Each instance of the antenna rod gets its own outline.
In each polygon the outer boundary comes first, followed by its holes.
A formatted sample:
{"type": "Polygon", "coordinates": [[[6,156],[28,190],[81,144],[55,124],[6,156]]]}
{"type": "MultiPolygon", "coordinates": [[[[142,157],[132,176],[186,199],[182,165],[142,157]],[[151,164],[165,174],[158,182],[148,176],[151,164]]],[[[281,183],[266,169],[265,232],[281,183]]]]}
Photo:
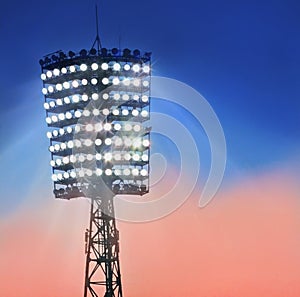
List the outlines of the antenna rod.
{"type": "Polygon", "coordinates": [[[92,46],[93,49],[95,45],[97,42],[97,46],[98,54],[99,54],[102,47],[101,42],[99,35],[99,25],[98,12],[98,8],[96,3],[95,7],[96,15],[96,37],[94,42],[92,46]]]}

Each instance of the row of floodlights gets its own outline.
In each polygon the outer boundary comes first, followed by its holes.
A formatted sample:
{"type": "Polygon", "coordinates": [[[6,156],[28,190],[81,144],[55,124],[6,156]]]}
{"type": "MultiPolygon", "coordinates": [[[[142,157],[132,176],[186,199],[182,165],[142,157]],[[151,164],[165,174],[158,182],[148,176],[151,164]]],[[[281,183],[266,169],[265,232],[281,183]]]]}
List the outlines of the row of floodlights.
{"type": "Polygon", "coordinates": [[[91,132],[96,131],[94,132],[109,131],[113,130],[116,131],[121,131],[130,132],[132,131],[138,133],[144,130],[143,126],[139,125],[140,124],[131,125],[130,123],[126,123],[122,125],[120,123],[116,123],[112,125],[111,123],[97,123],[95,124],[88,124],[84,126],[77,125],[74,127],[69,126],[65,128],[61,128],[56,130],[50,131],[48,131],[46,135],[49,139],[54,138],[60,137],[66,135],[75,133],[79,133],[81,131],[91,132]]]}
{"type": "MultiPolygon", "coordinates": [[[[89,100],[89,96],[85,94],[81,95],[75,95],[63,98],[63,99],[52,100],[52,101],[44,103],[44,108],[47,110],[54,108],[57,106],[61,106],[71,104],[76,104],[82,102],[86,102],[89,100]]],[[[137,94],[132,94],[130,95],[126,93],[123,94],[117,93],[110,95],[107,93],[102,94],[102,99],[105,100],[112,99],[117,101],[122,99],[124,101],[132,100],[134,101],[138,101],[140,100],[145,103],[149,102],[149,96],[145,95],[140,96],[137,94]]],[[[90,96],[92,100],[96,101],[100,98],[98,93],[94,93],[90,96]]]]}
{"type": "Polygon", "coordinates": [[[128,109],[116,109],[110,110],[106,108],[100,111],[99,109],[93,109],[93,111],[92,112],[87,109],[83,110],[84,111],[77,110],[73,113],[69,111],[65,113],[61,113],[57,115],[54,115],[46,117],[46,123],[50,125],[62,121],[81,118],[83,116],[85,117],[98,116],[101,114],[107,116],[111,114],[115,116],[130,116],[136,117],[140,116],[143,118],[147,118],[149,114],[150,113],[146,110],[142,110],[140,111],[136,109],[132,109],[130,115],[128,109]]]}
{"type": "Polygon", "coordinates": [[[89,51],[83,49],[77,54],[72,51],[68,51],[68,56],[62,51],[60,51],[51,55],[51,54],[47,56],[44,60],[42,59],[41,58],[39,62],[41,66],[47,65],[51,63],[55,63],[64,60],[68,59],[68,57],[72,59],[78,57],[84,58],[88,56],[94,56],[98,54],[104,57],[117,56],[122,56],[126,58],[147,58],[145,59],[149,60],[151,56],[151,52],[146,52],[143,57],[141,55],[141,54],[140,50],[136,49],[132,51],[131,50],[126,48],[122,51],[116,48],[114,48],[110,50],[106,48],[101,48],[100,52],[99,52],[94,48],[93,48],[89,51]]]}
{"type": "MultiPolygon", "coordinates": [[[[117,86],[121,84],[125,86],[129,86],[131,85],[135,87],[139,87],[142,86],[146,88],[149,87],[150,83],[149,80],[142,80],[138,78],[131,79],[129,78],[122,78],[113,76],[111,77],[106,77],[102,78],[101,83],[106,86],[110,84],[117,86]]],[[[66,81],[63,84],[59,83],[54,86],[53,85],[49,85],[47,89],[45,86],[42,90],[43,95],[48,95],[53,93],[58,92],[65,90],[70,90],[68,89],[73,88],[75,89],[81,86],[88,86],[89,82],[86,78],[81,80],[73,80],[72,82],[66,81]]],[[[93,78],[90,80],[90,85],[96,86],[99,82],[97,78],[93,78]]]]}
{"type": "Polygon", "coordinates": [[[94,144],[96,146],[100,146],[104,144],[107,146],[113,145],[117,147],[125,146],[126,147],[132,147],[137,148],[135,149],[142,148],[147,149],[150,145],[150,141],[147,139],[143,139],[139,137],[135,138],[126,137],[120,138],[122,137],[115,137],[114,139],[110,138],[107,138],[102,141],[99,137],[94,141],[88,138],[83,140],[75,139],[76,140],[71,140],[67,142],[57,143],[49,147],[49,152],[54,153],[62,151],[69,149],[78,148],[85,146],[86,147],[90,147],[94,144]]]}
{"type": "Polygon", "coordinates": [[[143,154],[141,155],[137,153],[126,153],[120,154],[122,153],[117,153],[113,154],[108,152],[109,153],[102,154],[98,153],[94,155],[92,154],[81,154],[66,156],[62,158],[58,158],[50,161],[50,165],[53,167],[62,166],[71,164],[88,162],[95,161],[99,161],[103,160],[107,162],[116,161],[129,161],[131,160],[137,162],[148,162],[149,156],[148,158],[148,154],[143,154]]]}
{"type": "Polygon", "coordinates": [[[84,72],[85,71],[90,70],[95,71],[99,69],[99,68],[104,71],[110,70],[117,71],[122,71],[120,70],[128,71],[132,70],[133,72],[138,73],[142,72],[148,74],[149,74],[151,69],[149,65],[145,65],[135,64],[131,65],[127,63],[123,65],[119,63],[115,62],[111,62],[113,63],[102,63],[100,66],[98,63],[94,63],[90,65],[85,64],[77,65],[73,65],[65,67],[60,68],[62,69],[55,68],[53,71],[49,70],[44,73],[41,74],[41,78],[44,82],[48,79],[69,73],[74,73],[80,71],[84,72]]]}
{"type": "Polygon", "coordinates": [[[54,182],[67,180],[71,178],[74,179],[79,177],[79,178],[96,176],[100,176],[104,175],[109,176],[115,175],[116,176],[131,176],[135,177],[139,176],[146,177],[148,176],[148,170],[146,169],[142,169],[140,170],[136,168],[131,169],[127,168],[123,169],[107,169],[103,171],[102,169],[98,168],[95,170],[87,169],[83,169],[83,168],[75,172],[75,171],[60,173],[55,174],[57,173],[52,174],[52,179],[54,182]]]}

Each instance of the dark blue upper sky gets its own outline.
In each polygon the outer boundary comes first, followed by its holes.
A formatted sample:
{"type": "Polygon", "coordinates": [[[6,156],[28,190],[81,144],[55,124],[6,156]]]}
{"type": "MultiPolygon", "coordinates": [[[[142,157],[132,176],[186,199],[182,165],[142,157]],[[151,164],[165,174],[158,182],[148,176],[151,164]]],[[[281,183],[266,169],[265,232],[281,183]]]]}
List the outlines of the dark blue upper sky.
{"type": "MultiPolygon", "coordinates": [[[[254,170],[283,162],[299,155],[300,137],[300,2],[295,0],[229,1],[218,0],[202,1],[189,0],[183,1],[160,0],[142,1],[133,0],[123,1],[119,0],[111,1],[104,0],[98,3],[100,12],[100,32],[103,46],[110,48],[117,46],[135,48],[153,52],[153,74],[171,77],[183,81],[198,90],[210,103],[219,117],[227,139],[229,164],[242,170],[254,170]]],[[[1,43],[0,52],[2,69],[0,84],[1,95],[0,128],[1,141],[0,146],[0,155],[5,156],[8,150],[17,146],[18,140],[26,135],[34,134],[34,129],[41,127],[34,138],[37,147],[46,151],[44,112],[42,106],[42,101],[39,59],[44,55],[60,49],[78,51],[83,48],[90,48],[95,38],[95,1],[64,0],[42,1],[6,1],[1,5],[0,18],[0,31],[1,43]]],[[[182,112],[182,122],[192,126],[194,121],[182,112]]],[[[32,147],[24,147],[19,153],[27,156],[33,153],[32,147]]],[[[27,169],[16,159],[16,166],[27,169]]],[[[158,105],[154,109],[168,109],[158,105]]]]}

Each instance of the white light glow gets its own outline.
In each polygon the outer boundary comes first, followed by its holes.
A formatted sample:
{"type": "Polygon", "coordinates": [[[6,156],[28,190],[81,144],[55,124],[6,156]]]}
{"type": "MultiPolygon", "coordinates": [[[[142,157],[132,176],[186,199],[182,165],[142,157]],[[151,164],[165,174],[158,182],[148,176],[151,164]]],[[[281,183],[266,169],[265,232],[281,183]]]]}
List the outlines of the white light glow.
{"type": "Polygon", "coordinates": [[[71,119],[72,117],[72,116],[71,112],[66,112],[66,115],[65,115],[67,119],[71,119]]]}
{"type": "Polygon", "coordinates": [[[139,132],[141,130],[141,126],[139,125],[134,125],[133,129],[135,132],[139,132]]]}
{"type": "Polygon", "coordinates": [[[100,161],[102,159],[102,155],[100,153],[96,153],[96,157],[95,155],[96,160],[100,161]]]}
{"type": "Polygon", "coordinates": [[[82,163],[85,161],[85,156],[83,155],[79,155],[78,160],[81,164],[82,163]]]}
{"type": "Polygon", "coordinates": [[[127,131],[131,131],[132,129],[132,125],[127,123],[124,125],[124,130],[127,131]]]}
{"type": "Polygon", "coordinates": [[[150,145],[150,141],[148,139],[144,139],[142,142],[143,146],[145,147],[149,147],[150,145]]]}
{"type": "Polygon", "coordinates": [[[142,101],[144,102],[148,102],[149,99],[148,96],[144,95],[142,97],[142,101]]]}
{"type": "Polygon", "coordinates": [[[61,70],[62,75],[63,74],[66,74],[67,72],[67,70],[64,66],[61,70]]]}
{"type": "Polygon", "coordinates": [[[126,86],[129,86],[130,84],[130,79],[126,78],[123,80],[123,84],[126,86]]]}
{"type": "Polygon", "coordinates": [[[56,182],[57,181],[58,181],[57,175],[56,174],[52,174],[52,181],[56,182]]]}
{"type": "Polygon", "coordinates": [[[140,173],[142,176],[147,176],[148,175],[148,171],[146,169],[142,169],[140,173]]]}
{"type": "Polygon", "coordinates": [[[109,109],[105,108],[106,109],[103,109],[102,113],[104,113],[102,114],[106,116],[109,115],[110,111],[109,113],[109,109]]]}
{"type": "Polygon", "coordinates": [[[93,114],[94,116],[98,116],[100,113],[101,112],[97,109],[93,109],[93,114]]]}
{"type": "Polygon", "coordinates": [[[148,115],[148,111],[144,110],[142,111],[141,112],[141,116],[143,117],[147,117],[148,115]]]}
{"type": "Polygon", "coordinates": [[[108,100],[109,99],[109,95],[106,93],[104,93],[102,97],[104,100],[108,100]]]}
{"type": "Polygon", "coordinates": [[[139,170],[135,168],[133,169],[132,170],[132,175],[134,176],[138,176],[139,174],[139,170]]]}
{"type": "Polygon", "coordinates": [[[42,92],[44,95],[47,95],[48,91],[45,87],[44,89],[43,87],[42,92]]]}
{"type": "Polygon", "coordinates": [[[112,81],[113,85],[119,85],[120,81],[118,77],[115,77],[115,79],[114,77],[112,81]]]}
{"type": "Polygon", "coordinates": [[[124,101],[128,101],[129,99],[129,95],[128,94],[124,94],[122,97],[122,98],[124,101]]]}
{"type": "Polygon", "coordinates": [[[123,174],[126,176],[130,175],[130,169],[127,168],[123,170],[123,174]]]}
{"type": "Polygon", "coordinates": [[[52,72],[51,71],[47,71],[46,74],[48,78],[51,78],[52,76],[52,72]]]}
{"type": "Polygon", "coordinates": [[[124,70],[127,71],[129,71],[131,67],[130,66],[129,64],[125,64],[124,66],[124,70]]]}
{"type": "Polygon", "coordinates": [[[111,169],[107,169],[106,168],[105,173],[107,176],[111,176],[112,174],[112,170],[111,169]]]}
{"type": "Polygon", "coordinates": [[[63,162],[65,165],[69,164],[70,160],[68,156],[64,157],[63,158],[63,162]]]}
{"type": "Polygon", "coordinates": [[[104,158],[105,161],[111,161],[112,159],[112,154],[110,153],[105,153],[104,158]]]}
{"type": "Polygon", "coordinates": [[[127,154],[124,154],[124,158],[127,162],[128,161],[131,159],[131,155],[129,153],[125,153],[127,154]]]}
{"type": "Polygon", "coordinates": [[[120,169],[116,169],[115,168],[114,173],[116,176],[120,176],[121,174],[121,170],[120,169]]]}
{"type": "Polygon", "coordinates": [[[96,146],[100,146],[102,143],[101,139],[97,139],[96,138],[95,143],[96,146]]]}
{"type": "Polygon", "coordinates": [[[47,77],[45,73],[42,73],[41,75],[41,79],[44,80],[46,80],[47,77]]]}
{"type": "Polygon", "coordinates": [[[137,64],[136,64],[132,66],[132,70],[135,72],[139,72],[140,70],[140,66],[137,64]]]}
{"type": "Polygon", "coordinates": [[[147,80],[143,81],[143,85],[144,87],[148,87],[149,85],[149,81],[145,81],[147,80]]]}
{"type": "Polygon", "coordinates": [[[74,147],[74,143],[71,139],[69,142],[68,140],[67,146],[70,150],[71,149],[74,147]]]}
{"type": "Polygon", "coordinates": [[[69,67],[69,71],[73,73],[74,72],[76,71],[76,67],[73,65],[69,67]]]}
{"type": "Polygon", "coordinates": [[[73,95],[72,98],[73,103],[78,103],[80,100],[79,96],[77,95],[73,95]]]}
{"type": "Polygon", "coordinates": [[[49,104],[46,102],[44,103],[44,107],[46,110],[50,108],[49,104]]]}
{"type": "Polygon", "coordinates": [[[86,139],[85,138],[84,145],[88,147],[92,145],[93,143],[91,139],[86,139]]]}
{"type": "Polygon", "coordinates": [[[78,88],[79,86],[79,84],[77,80],[75,80],[72,82],[72,86],[75,88],[78,88]]]}
{"type": "Polygon", "coordinates": [[[55,69],[54,68],[53,73],[55,76],[59,76],[60,74],[60,73],[59,69],[55,69]]]}
{"type": "Polygon", "coordinates": [[[105,131],[110,131],[112,127],[110,123],[105,123],[103,127],[105,131]]]}
{"type": "Polygon", "coordinates": [[[139,154],[134,154],[132,157],[133,160],[135,161],[139,161],[140,159],[140,158],[139,154]]]}
{"type": "Polygon", "coordinates": [[[109,146],[110,145],[112,144],[112,140],[110,138],[106,138],[105,140],[105,144],[109,146]]]}
{"type": "Polygon", "coordinates": [[[148,159],[148,155],[144,154],[143,156],[142,154],[142,161],[147,162],[149,158],[148,159]]]}
{"type": "Polygon", "coordinates": [[[80,118],[81,116],[81,112],[78,110],[76,110],[74,114],[76,118],[80,118]]]}
{"type": "Polygon", "coordinates": [[[122,115],[127,116],[129,115],[129,111],[127,109],[123,109],[122,111],[122,115]]]}
{"type": "Polygon", "coordinates": [[[119,113],[120,113],[118,109],[114,109],[112,113],[114,113],[112,114],[116,116],[119,115],[119,113]]]}
{"type": "Polygon", "coordinates": [[[139,111],[135,109],[133,110],[132,111],[132,115],[134,116],[138,116],[139,115],[139,111]]]}
{"type": "Polygon", "coordinates": [[[87,160],[90,161],[94,160],[93,159],[93,155],[92,154],[88,154],[87,156],[87,160]]]}
{"type": "Polygon", "coordinates": [[[121,67],[122,66],[118,63],[115,63],[113,66],[113,70],[116,71],[120,71],[121,67]]]}
{"type": "Polygon", "coordinates": [[[70,87],[70,83],[69,82],[65,82],[64,81],[63,86],[65,89],[69,89],[70,87]]]}
{"type": "Polygon", "coordinates": [[[88,84],[88,80],[86,79],[82,79],[81,84],[82,82],[82,85],[86,86],[88,84]]]}
{"type": "Polygon", "coordinates": [[[95,129],[94,128],[92,124],[87,124],[86,126],[86,130],[87,132],[91,132],[95,129]]]}
{"type": "Polygon", "coordinates": [[[98,132],[102,131],[103,128],[101,123],[97,123],[96,125],[95,123],[95,131],[98,132]]]}
{"type": "Polygon", "coordinates": [[[58,123],[58,117],[54,115],[52,116],[51,117],[52,122],[56,123],[57,121],[58,123]]]}
{"type": "Polygon", "coordinates": [[[84,112],[83,113],[82,112],[83,116],[88,117],[90,116],[90,111],[86,109],[82,111],[84,112]]]}
{"type": "Polygon", "coordinates": [[[134,79],[133,81],[133,85],[136,87],[140,86],[140,80],[138,79],[134,79]]]}
{"type": "Polygon", "coordinates": [[[66,104],[70,104],[71,102],[71,101],[69,97],[65,97],[64,100],[65,105],[66,104]]]}
{"type": "Polygon", "coordinates": [[[65,150],[67,147],[68,146],[64,143],[61,143],[60,148],[61,146],[61,150],[65,150]]]}
{"type": "Polygon", "coordinates": [[[97,168],[95,172],[97,176],[101,176],[103,172],[101,169],[97,168]]]}
{"type": "Polygon", "coordinates": [[[91,69],[95,71],[95,69],[96,71],[99,67],[97,63],[93,63],[91,66],[91,69]]]}
{"type": "Polygon", "coordinates": [[[88,101],[88,96],[85,94],[83,94],[81,98],[83,99],[81,100],[85,102],[88,101]]]}
{"type": "Polygon", "coordinates": [[[93,100],[98,100],[99,99],[99,95],[97,93],[93,93],[91,97],[92,97],[93,100]]]}
{"type": "Polygon", "coordinates": [[[48,86],[48,91],[49,93],[53,93],[54,91],[54,90],[53,86],[48,86]]]}
{"type": "Polygon", "coordinates": [[[119,95],[121,94],[117,93],[116,94],[115,93],[113,97],[114,99],[115,100],[119,100],[121,96],[119,95]]]}
{"type": "Polygon", "coordinates": [[[91,78],[91,83],[92,85],[96,85],[98,82],[99,81],[95,78],[93,78],[92,80],[91,78]]]}
{"type": "Polygon", "coordinates": [[[109,79],[105,77],[105,78],[102,79],[102,84],[104,85],[108,85],[109,83],[109,79]]]}
{"type": "Polygon", "coordinates": [[[86,71],[87,69],[87,65],[85,64],[81,64],[80,67],[81,72],[82,71],[86,71]]]}
{"type": "Polygon", "coordinates": [[[118,131],[121,129],[121,125],[118,123],[117,122],[114,126],[114,128],[117,132],[118,131]]]}
{"type": "Polygon", "coordinates": [[[150,67],[147,65],[146,64],[143,68],[143,72],[148,73],[150,72],[150,67]]]}
{"type": "Polygon", "coordinates": [[[108,70],[109,66],[107,63],[102,63],[101,67],[103,71],[104,70],[108,70]]]}
{"type": "Polygon", "coordinates": [[[62,113],[61,112],[58,116],[59,120],[61,121],[65,120],[65,115],[62,113]]]}
{"type": "Polygon", "coordinates": [[[62,99],[58,99],[57,98],[56,103],[58,106],[62,106],[63,104],[63,103],[62,99]]]}

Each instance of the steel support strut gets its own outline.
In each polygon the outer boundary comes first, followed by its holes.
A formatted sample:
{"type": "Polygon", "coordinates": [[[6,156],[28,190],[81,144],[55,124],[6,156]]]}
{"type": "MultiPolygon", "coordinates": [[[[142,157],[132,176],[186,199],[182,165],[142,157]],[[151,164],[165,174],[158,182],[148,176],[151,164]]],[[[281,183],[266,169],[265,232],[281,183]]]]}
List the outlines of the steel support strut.
{"type": "Polygon", "coordinates": [[[91,199],[90,223],[87,232],[87,247],[84,296],[85,297],[93,296],[91,297],[123,297],[122,293],[121,278],[119,260],[119,233],[117,229],[114,214],[113,197],[107,200],[91,199]]]}

